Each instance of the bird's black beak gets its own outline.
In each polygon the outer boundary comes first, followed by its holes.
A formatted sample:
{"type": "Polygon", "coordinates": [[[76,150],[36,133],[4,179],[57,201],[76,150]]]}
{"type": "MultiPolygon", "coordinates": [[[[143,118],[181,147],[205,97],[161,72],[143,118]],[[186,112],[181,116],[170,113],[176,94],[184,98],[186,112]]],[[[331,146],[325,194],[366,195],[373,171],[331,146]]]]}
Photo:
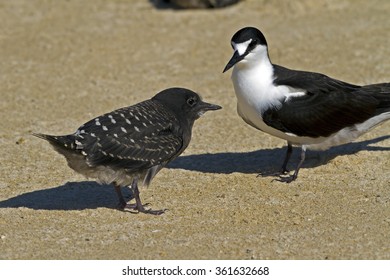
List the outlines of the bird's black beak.
{"type": "Polygon", "coordinates": [[[197,108],[199,113],[198,114],[199,117],[205,113],[207,111],[213,110],[217,110],[222,109],[222,107],[218,105],[213,104],[202,101],[199,101],[197,108]]]}
{"type": "Polygon", "coordinates": [[[222,109],[222,107],[218,105],[213,104],[202,101],[200,101],[198,105],[198,108],[200,108],[200,110],[204,111],[217,110],[222,109]]]}
{"type": "Polygon", "coordinates": [[[225,67],[223,71],[223,73],[230,69],[232,67],[237,63],[242,60],[245,56],[243,55],[239,55],[238,51],[235,51],[233,55],[225,67]]]}

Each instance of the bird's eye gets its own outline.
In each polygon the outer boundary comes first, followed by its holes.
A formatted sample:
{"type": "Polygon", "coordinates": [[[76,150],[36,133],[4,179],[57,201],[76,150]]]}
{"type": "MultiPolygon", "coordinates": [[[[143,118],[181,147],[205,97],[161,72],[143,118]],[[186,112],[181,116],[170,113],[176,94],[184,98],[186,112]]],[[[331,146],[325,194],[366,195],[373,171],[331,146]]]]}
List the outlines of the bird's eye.
{"type": "Polygon", "coordinates": [[[196,104],[197,100],[194,98],[190,98],[187,100],[187,104],[191,107],[192,107],[196,104]]]}
{"type": "Polygon", "coordinates": [[[253,39],[250,43],[248,47],[249,51],[250,50],[254,49],[257,45],[258,43],[256,39],[253,39]]]}

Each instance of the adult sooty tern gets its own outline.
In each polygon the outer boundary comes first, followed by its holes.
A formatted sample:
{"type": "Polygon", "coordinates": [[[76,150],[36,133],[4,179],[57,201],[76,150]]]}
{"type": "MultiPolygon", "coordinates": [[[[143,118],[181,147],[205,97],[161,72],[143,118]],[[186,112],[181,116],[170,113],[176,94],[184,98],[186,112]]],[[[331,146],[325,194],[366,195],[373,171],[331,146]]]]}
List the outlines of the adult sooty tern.
{"type": "Polygon", "coordinates": [[[319,150],[324,150],[330,147],[350,142],[369,130],[390,118],[390,83],[385,83],[360,86],[337,80],[320,73],[292,70],[278,65],[272,64],[269,57],[267,41],[261,31],[253,27],[245,27],[235,33],[231,40],[231,43],[234,53],[224,69],[224,73],[233,66],[232,79],[238,103],[237,108],[238,113],[246,123],[260,130],[287,141],[287,152],[282,167],[282,174],[287,172],[287,165],[292,152],[292,145],[302,146],[301,159],[292,176],[281,178],[281,181],[290,182],[296,179],[300,168],[305,158],[306,149],[319,150]]]}

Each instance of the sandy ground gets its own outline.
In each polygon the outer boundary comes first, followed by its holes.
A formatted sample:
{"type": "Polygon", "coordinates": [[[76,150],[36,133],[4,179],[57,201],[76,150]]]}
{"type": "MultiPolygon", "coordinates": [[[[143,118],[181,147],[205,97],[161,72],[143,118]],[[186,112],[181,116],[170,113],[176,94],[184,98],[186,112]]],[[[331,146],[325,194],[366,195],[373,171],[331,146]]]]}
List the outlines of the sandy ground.
{"type": "MultiPolygon", "coordinates": [[[[221,10],[178,10],[157,8],[149,1],[104,0],[84,1],[15,0],[0,2],[0,154],[0,259],[390,259],[390,122],[378,127],[353,143],[321,152],[308,152],[308,158],[297,181],[290,184],[273,181],[274,177],[256,177],[259,172],[272,172],[280,167],[284,154],[284,142],[247,126],[236,113],[236,101],[229,73],[222,74],[222,70],[231,55],[230,38],[241,27],[252,25],[261,29],[268,39],[272,62],[292,68],[321,72],[359,85],[390,81],[390,2],[386,0],[279,1],[246,0],[237,5],[221,10]],[[71,133],[81,124],[98,115],[149,98],[159,91],[172,86],[184,86],[201,93],[205,100],[222,105],[223,110],[207,114],[195,124],[191,144],[181,157],[159,173],[149,188],[141,188],[141,198],[155,209],[169,208],[163,216],[136,215],[116,210],[117,198],[111,186],[103,186],[85,179],[68,168],[64,159],[45,142],[31,136],[31,132],[59,134],[71,133]]],[[[297,148],[294,153],[291,168],[298,162],[297,148]]]]}

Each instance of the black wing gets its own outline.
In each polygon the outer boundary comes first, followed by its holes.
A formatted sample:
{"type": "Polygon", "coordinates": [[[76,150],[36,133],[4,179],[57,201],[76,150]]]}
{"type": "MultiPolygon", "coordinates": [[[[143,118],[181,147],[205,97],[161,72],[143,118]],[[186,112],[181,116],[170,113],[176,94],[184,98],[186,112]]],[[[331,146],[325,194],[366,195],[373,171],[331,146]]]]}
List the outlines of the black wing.
{"type": "Polygon", "coordinates": [[[113,166],[123,168],[130,170],[135,169],[146,169],[156,165],[164,164],[172,160],[182,152],[183,140],[178,121],[174,115],[167,110],[159,103],[148,100],[132,106],[116,110],[94,119],[81,126],[75,134],[75,141],[76,149],[85,156],[89,165],[93,166],[100,165],[113,166]]]}
{"type": "Polygon", "coordinates": [[[278,85],[282,84],[306,92],[304,96],[291,97],[285,100],[281,108],[271,108],[264,112],[263,119],[266,124],[282,131],[300,136],[318,137],[322,136],[326,137],[346,127],[363,122],[374,115],[379,102],[375,97],[368,94],[361,87],[330,78],[325,75],[317,73],[290,70],[274,64],[276,79],[273,81],[278,85]]]}

